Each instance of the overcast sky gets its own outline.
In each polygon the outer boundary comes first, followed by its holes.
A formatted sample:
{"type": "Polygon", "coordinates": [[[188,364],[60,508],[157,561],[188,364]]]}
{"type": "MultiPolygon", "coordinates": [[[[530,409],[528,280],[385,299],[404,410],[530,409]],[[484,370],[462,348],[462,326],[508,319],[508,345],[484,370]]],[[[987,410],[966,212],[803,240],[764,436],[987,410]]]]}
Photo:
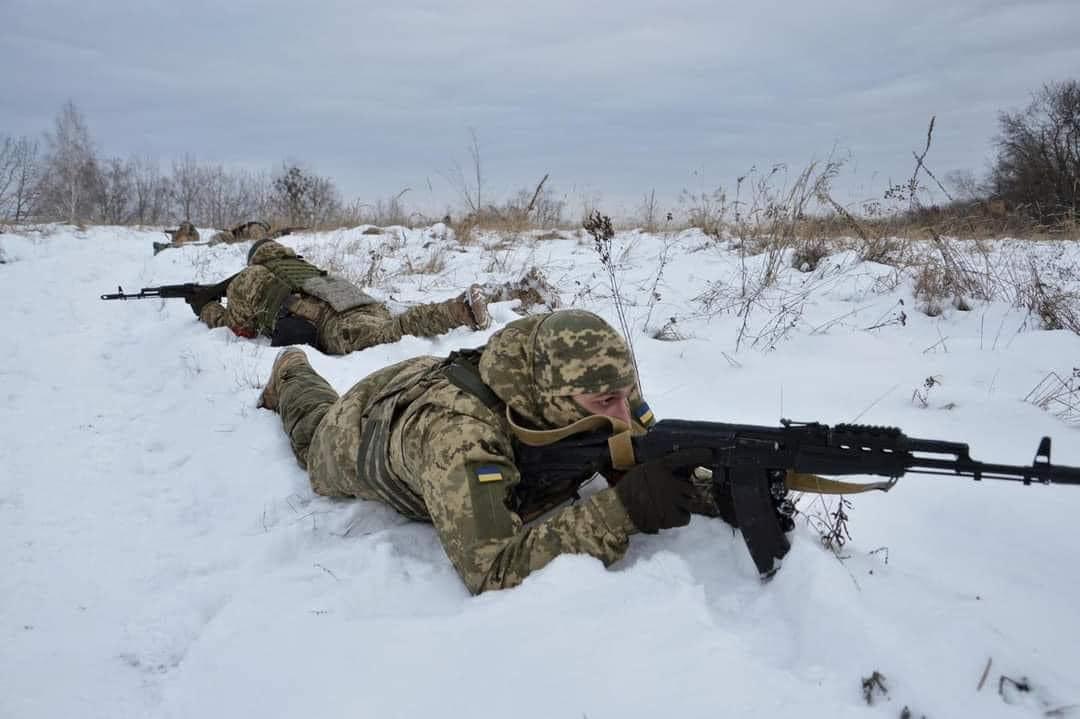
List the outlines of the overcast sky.
{"type": "Polygon", "coordinates": [[[751,167],[787,163],[795,169],[836,149],[848,162],[839,184],[850,199],[880,196],[888,182],[911,176],[912,149],[921,149],[931,114],[938,118],[928,164],[940,177],[955,169],[983,170],[990,155],[999,110],[1022,108],[1041,83],[1080,76],[1080,0],[802,0],[622,2],[455,0],[257,2],[247,0],[0,0],[0,133],[40,135],[68,98],[81,109],[103,155],[152,154],[163,162],[189,152],[201,160],[269,170],[288,157],[335,179],[347,196],[373,200],[410,186],[410,203],[433,208],[454,198],[445,176],[455,160],[466,165],[470,127],[479,137],[489,196],[498,200],[550,173],[550,183],[573,204],[586,196],[615,211],[630,211],[652,187],[667,201],[680,191],[729,186],[751,167]]]}

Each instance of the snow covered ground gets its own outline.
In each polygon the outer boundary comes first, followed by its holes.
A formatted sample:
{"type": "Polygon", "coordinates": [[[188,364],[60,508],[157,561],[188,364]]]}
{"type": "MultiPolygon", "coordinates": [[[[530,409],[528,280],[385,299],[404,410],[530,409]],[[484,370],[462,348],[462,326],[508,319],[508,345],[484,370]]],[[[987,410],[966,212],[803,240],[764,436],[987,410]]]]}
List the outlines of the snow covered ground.
{"type": "MultiPolygon", "coordinates": [[[[167,283],[216,280],[241,268],[248,244],[150,252],[160,233],[119,228],[55,228],[49,236],[1,236],[0,389],[0,717],[719,717],[901,717],[1080,716],[1080,488],[910,476],[889,493],[851,497],[849,542],[836,557],[801,520],[784,566],[772,582],[761,584],[741,540],[719,521],[698,517],[685,529],[634,538],[628,557],[608,570],[591,558],[563,556],[514,590],[469,597],[429,526],[407,522],[375,503],[330,501],[312,495],[274,414],[253,407],[277,350],[200,325],[182,301],[99,302],[100,293],[167,283]],[[888,692],[867,705],[861,681],[878,671],[888,692]]],[[[615,252],[647,398],[658,416],[774,425],[779,418],[898,425],[911,435],[969,442],[977,460],[1025,464],[1042,434],[1054,437],[1054,461],[1080,467],[1080,429],[1022,400],[1049,371],[1066,376],[1080,364],[1080,336],[1047,330],[1003,301],[929,317],[917,311],[910,280],[848,255],[833,255],[813,273],[786,272],[735,348],[742,317],[707,312],[700,297],[717,281],[739,282],[739,255],[691,232],[668,238],[620,233],[615,252]],[[647,336],[674,318],[677,342],[647,336]]],[[[369,290],[394,305],[450,297],[471,280],[513,279],[534,263],[544,268],[566,303],[593,309],[616,323],[606,276],[588,238],[532,239],[500,245],[492,236],[462,249],[440,227],[368,236],[358,230],[285,238],[315,261],[376,282],[369,290]],[[409,274],[401,269],[446,261],[440,274],[409,274]]],[[[477,345],[515,316],[510,303],[499,303],[489,332],[454,331],[434,340],[415,338],[335,359],[309,350],[313,365],[342,391],[367,373],[399,359],[477,345]]],[[[1065,249],[1064,262],[1076,266],[1075,246],[1023,246],[1042,257],[1065,249]]]]}

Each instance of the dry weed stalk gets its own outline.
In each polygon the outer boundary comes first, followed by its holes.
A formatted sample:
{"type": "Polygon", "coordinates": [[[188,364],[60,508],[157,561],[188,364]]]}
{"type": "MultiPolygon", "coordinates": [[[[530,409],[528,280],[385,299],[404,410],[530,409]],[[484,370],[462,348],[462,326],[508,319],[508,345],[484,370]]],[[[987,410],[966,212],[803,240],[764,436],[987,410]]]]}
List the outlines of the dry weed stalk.
{"type": "Polygon", "coordinates": [[[1073,368],[1071,374],[1067,378],[1063,378],[1055,372],[1051,371],[1029,392],[1024,401],[1029,402],[1052,414],[1068,424],[1073,425],[1080,425],[1080,368],[1073,368]]]}
{"type": "Polygon", "coordinates": [[[844,546],[851,538],[848,526],[849,517],[848,510],[853,508],[852,502],[842,495],[837,495],[835,504],[830,504],[825,495],[814,495],[809,511],[800,511],[808,526],[815,531],[818,535],[823,547],[829,550],[840,559],[847,558],[841,555],[841,551],[844,546]]]}
{"type": "Polygon", "coordinates": [[[626,313],[625,302],[622,295],[619,279],[616,270],[616,261],[612,256],[612,245],[614,237],[614,231],[610,217],[595,211],[583,222],[583,227],[594,239],[594,248],[607,275],[612,294],[612,300],[615,306],[621,329],[629,347],[634,368],[637,384],[640,390],[640,379],[633,342],[632,331],[626,313]]]}
{"type": "Polygon", "coordinates": [[[403,262],[402,273],[407,274],[418,274],[437,275],[447,268],[447,250],[444,244],[435,244],[428,248],[426,255],[418,257],[414,260],[412,256],[406,255],[403,262]]]}

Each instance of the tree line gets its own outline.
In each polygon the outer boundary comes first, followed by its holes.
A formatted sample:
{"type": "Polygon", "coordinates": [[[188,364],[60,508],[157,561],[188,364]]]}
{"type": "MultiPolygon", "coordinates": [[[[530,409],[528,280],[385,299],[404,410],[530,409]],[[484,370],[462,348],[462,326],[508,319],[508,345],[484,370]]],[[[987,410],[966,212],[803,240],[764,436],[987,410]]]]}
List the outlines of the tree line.
{"type": "MultiPolygon", "coordinates": [[[[352,224],[408,224],[410,218],[400,198],[408,189],[372,205],[346,204],[332,179],[320,176],[296,163],[284,162],[276,172],[256,172],[199,161],[190,154],[173,161],[166,173],[157,159],[150,156],[100,157],[81,111],[70,101],[63,106],[42,140],[0,134],[0,223],[49,222],[158,225],[188,220],[198,225],[225,228],[255,218],[283,224],[312,227],[352,224]]],[[[1045,225],[1076,223],[1080,216],[1080,80],[1044,84],[1024,110],[998,113],[999,134],[992,140],[996,152],[984,177],[971,172],[950,173],[951,183],[961,196],[958,204],[994,202],[1005,208],[1011,216],[1045,225]]],[[[464,199],[467,217],[512,220],[553,227],[561,222],[565,204],[541,180],[534,191],[524,190],[500,207],[482,204],[483,177],[478,140],[473,132],[470,149],[473,165],[469,174],[458,165],[448,178],[464,199]]]]}
{"type": "Polygon", "coordinates": [[[284,163],[276,173],[231,169],[219,164],[198,161],[190,154],[173,161],[168,171],[162,171],[160,162],[151,156],[107,157],[100,156],[81,111],[70,101],[63,106],[42,140],[0,134],[0,221],[13,223],[50,222],[159,225],[187,220],[201,226],[225,228],[253,219],[268,219],[284,224],[316,227],[339,219],[346,207],[334,182],[293,163],[284,163]]]}

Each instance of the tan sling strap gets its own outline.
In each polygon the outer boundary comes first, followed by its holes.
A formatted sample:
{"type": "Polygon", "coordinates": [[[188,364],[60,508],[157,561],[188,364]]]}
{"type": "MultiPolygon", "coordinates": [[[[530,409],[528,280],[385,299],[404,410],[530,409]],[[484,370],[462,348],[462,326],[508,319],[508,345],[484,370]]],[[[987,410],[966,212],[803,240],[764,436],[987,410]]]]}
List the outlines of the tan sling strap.
{"type": "MultiPolygon", "coordinates": [[[[788,490],[794,491],[833,495],[856,494],[874,490],[887,492],[897,483],[895,478],[884,481],[861,483],[847,482],[828,478],[813,474],[790,471],[786,472],[785,485],[788,490]]],[[[712,471],[707,468],[699,467],[694,470],[695,477],[705,480],[711,479],[712,471]]]]}

